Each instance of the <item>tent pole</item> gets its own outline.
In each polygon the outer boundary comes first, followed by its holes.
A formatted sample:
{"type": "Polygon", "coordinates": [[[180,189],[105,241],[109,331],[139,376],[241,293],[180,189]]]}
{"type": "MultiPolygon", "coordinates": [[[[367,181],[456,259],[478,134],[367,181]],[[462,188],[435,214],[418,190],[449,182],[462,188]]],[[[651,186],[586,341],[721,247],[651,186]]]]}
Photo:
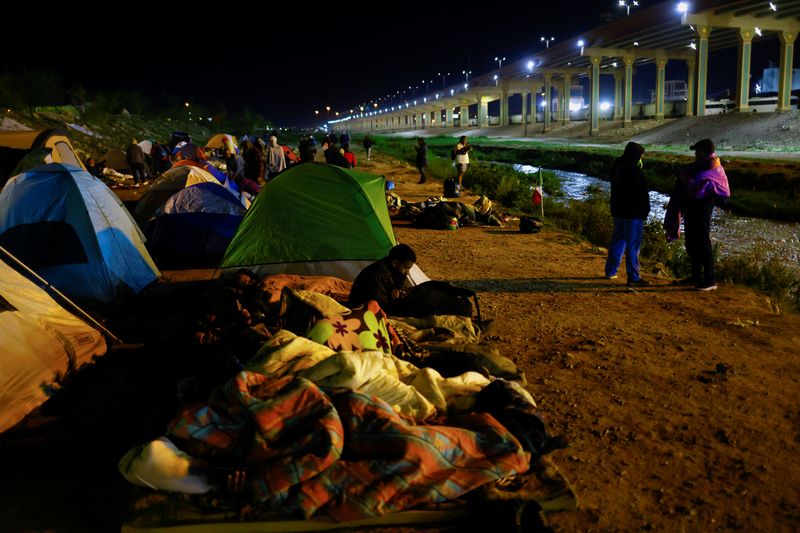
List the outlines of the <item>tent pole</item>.
{"type": "Polygon", "coordinates": [[[0,251],[28,273],[35,277],[40,283],[44,284],[44,288],[52,290],[57,296],[69,304],[72,308],[80,313],[84,319],[89,321],[91,325],[97,328],[103,332],[117,344],[123,344],[123,341],[118,338],[105,327],[83,310],[66,296],[53,286],[46,280],[40,276],[12,254],[5,247],[0,246],[0,251]]]}

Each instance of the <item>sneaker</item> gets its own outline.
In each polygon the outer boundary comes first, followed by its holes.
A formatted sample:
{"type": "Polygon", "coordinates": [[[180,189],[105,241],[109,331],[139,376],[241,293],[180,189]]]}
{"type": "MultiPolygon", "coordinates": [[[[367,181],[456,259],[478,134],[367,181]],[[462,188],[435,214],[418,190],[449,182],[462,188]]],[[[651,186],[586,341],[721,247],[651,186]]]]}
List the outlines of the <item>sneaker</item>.
{"type": "Polygon", "coordinates": [[[614,274],[610,275],[605,275],[605,279],[617,279],[619,277],[618,274],[614,274]]]}
{"type": "Polygon", "coordinates": [[[636,280],[629,280],[627,283],[628,286],[646,286],[650,285],[650,282],[642,278],[640,278],[636,280]]]}
{"type": "Polygon", "coordinates": [[[709,291],[716,290],[718,287],[715,283],[711,282],[704,282],[704,283],[697,284],[696,289],[700,291],[709,291]]]}
{"type": "Polygon", "coordinates": [[[140,188],[140,184],[137,183],[132,186],[135,188],[140,188]]]}

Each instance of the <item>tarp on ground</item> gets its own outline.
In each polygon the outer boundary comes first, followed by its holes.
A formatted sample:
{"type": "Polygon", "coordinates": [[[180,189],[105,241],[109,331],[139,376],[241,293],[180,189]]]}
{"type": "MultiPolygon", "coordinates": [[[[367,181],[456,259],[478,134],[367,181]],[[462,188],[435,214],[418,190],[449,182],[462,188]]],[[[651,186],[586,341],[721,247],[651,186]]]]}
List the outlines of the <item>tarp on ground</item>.
{"type": "Polygon", "coordinates": [[[352,281],[364,266],[384,257],[397,242],[392,227],[386,203],[383,176],[320,163],[304,163],[288,169],[266,184],[254,201],[227,250],[220,265],[224,269],[246,267],[261,273],[285,273],[305,275],[329,275],[352,281]]]}
{"type": "Polygon", "coordinates": [[[100,333],[63,308],[41,288],[5,263],[5,253],[0,252],[0,434],[15,425],[34,409],[43,403],[57,388],[59,382],[70,371],[75,370],[106,352],[106,343],[100,333]]]}
{"type": "Polygon", "coordinates": [[[120,200],[104,183],[83,170],[60,164],[42,165],[11,179],[0,193],[0,244],[70,298],[93,300],[113,304],[125,291],[139,292],[161,275],[144,246],[143,235],[120,200]]]}

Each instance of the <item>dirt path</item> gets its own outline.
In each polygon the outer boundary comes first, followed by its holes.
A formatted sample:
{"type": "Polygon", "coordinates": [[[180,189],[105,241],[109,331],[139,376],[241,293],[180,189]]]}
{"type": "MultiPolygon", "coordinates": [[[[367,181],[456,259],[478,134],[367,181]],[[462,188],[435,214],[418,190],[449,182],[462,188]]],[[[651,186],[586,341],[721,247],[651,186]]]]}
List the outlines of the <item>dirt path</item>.
{"type": "MultiPolygon", "coordinates": [[[[548,227],[536,235],[521,234],[514,228],[471,228],[443,231],[396,227],[397,239],[416,248],[420,266],[431,278],[448,280],[479,291],[482,315],[495,321],[486,334],[526,372],[530,389],[554,432],[566,435],[572,447],[552,454],[579,494],[579,510],[550,516],[557,531],[707,531],[737,529],[748,531],[797,531],[800,527],[800,385],[800,316],[779,314],[765,297],[744,288],[722,285],[718,291],[707,293],[684,289],[650,275],[653,286],[632,290],[621,280],[602,279],[604,252],[548,227]]],[[[441,193],[441,182],[418,185],[415,170],[378,157],[376,161],[364,162],[361,168],[392,178],[401,197],[413,201],[441,193]]]]}

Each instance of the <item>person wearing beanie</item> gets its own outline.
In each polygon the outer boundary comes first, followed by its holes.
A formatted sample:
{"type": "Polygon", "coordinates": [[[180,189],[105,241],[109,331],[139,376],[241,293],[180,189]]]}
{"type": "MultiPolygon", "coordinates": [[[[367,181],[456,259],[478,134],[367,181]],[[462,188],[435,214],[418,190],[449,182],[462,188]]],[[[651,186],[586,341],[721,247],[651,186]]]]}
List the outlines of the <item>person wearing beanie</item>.
{"type": "Polygon", "coordinates": [[[605,268],[605,278],[616,279],[619,266],[624,252],[626,259],[627,282],[629,286],[646,285],[650,283],[641,277],[639,257],[643,239],[644,223],[650,211],[648,184],[642,170],[642,157],[645,150],[642,146],[634,142],[628,142],[623,153],[615,162],[610,172],[611,192],[610,208],[613,219],[613,228],[605,268]]]}
{"type": "Polygon", "coordinates": [[[715,153],[715,145],[711,139],[703,139],[688,147],[695,152],[695,161],[681,168],[672,192],[665,217],[665,226],[667,241],[678,239],[681,218],[683,218],[685,235],[685,246],[691,262],[691,276],[679,281],[680,284],[694,284],[698,290],[709,291],[717,289],[712,245],[710,239],[710,227],[714,207],[723,203],[730,195],[730,188],[726,174],[719,158],[715,153]]]}

